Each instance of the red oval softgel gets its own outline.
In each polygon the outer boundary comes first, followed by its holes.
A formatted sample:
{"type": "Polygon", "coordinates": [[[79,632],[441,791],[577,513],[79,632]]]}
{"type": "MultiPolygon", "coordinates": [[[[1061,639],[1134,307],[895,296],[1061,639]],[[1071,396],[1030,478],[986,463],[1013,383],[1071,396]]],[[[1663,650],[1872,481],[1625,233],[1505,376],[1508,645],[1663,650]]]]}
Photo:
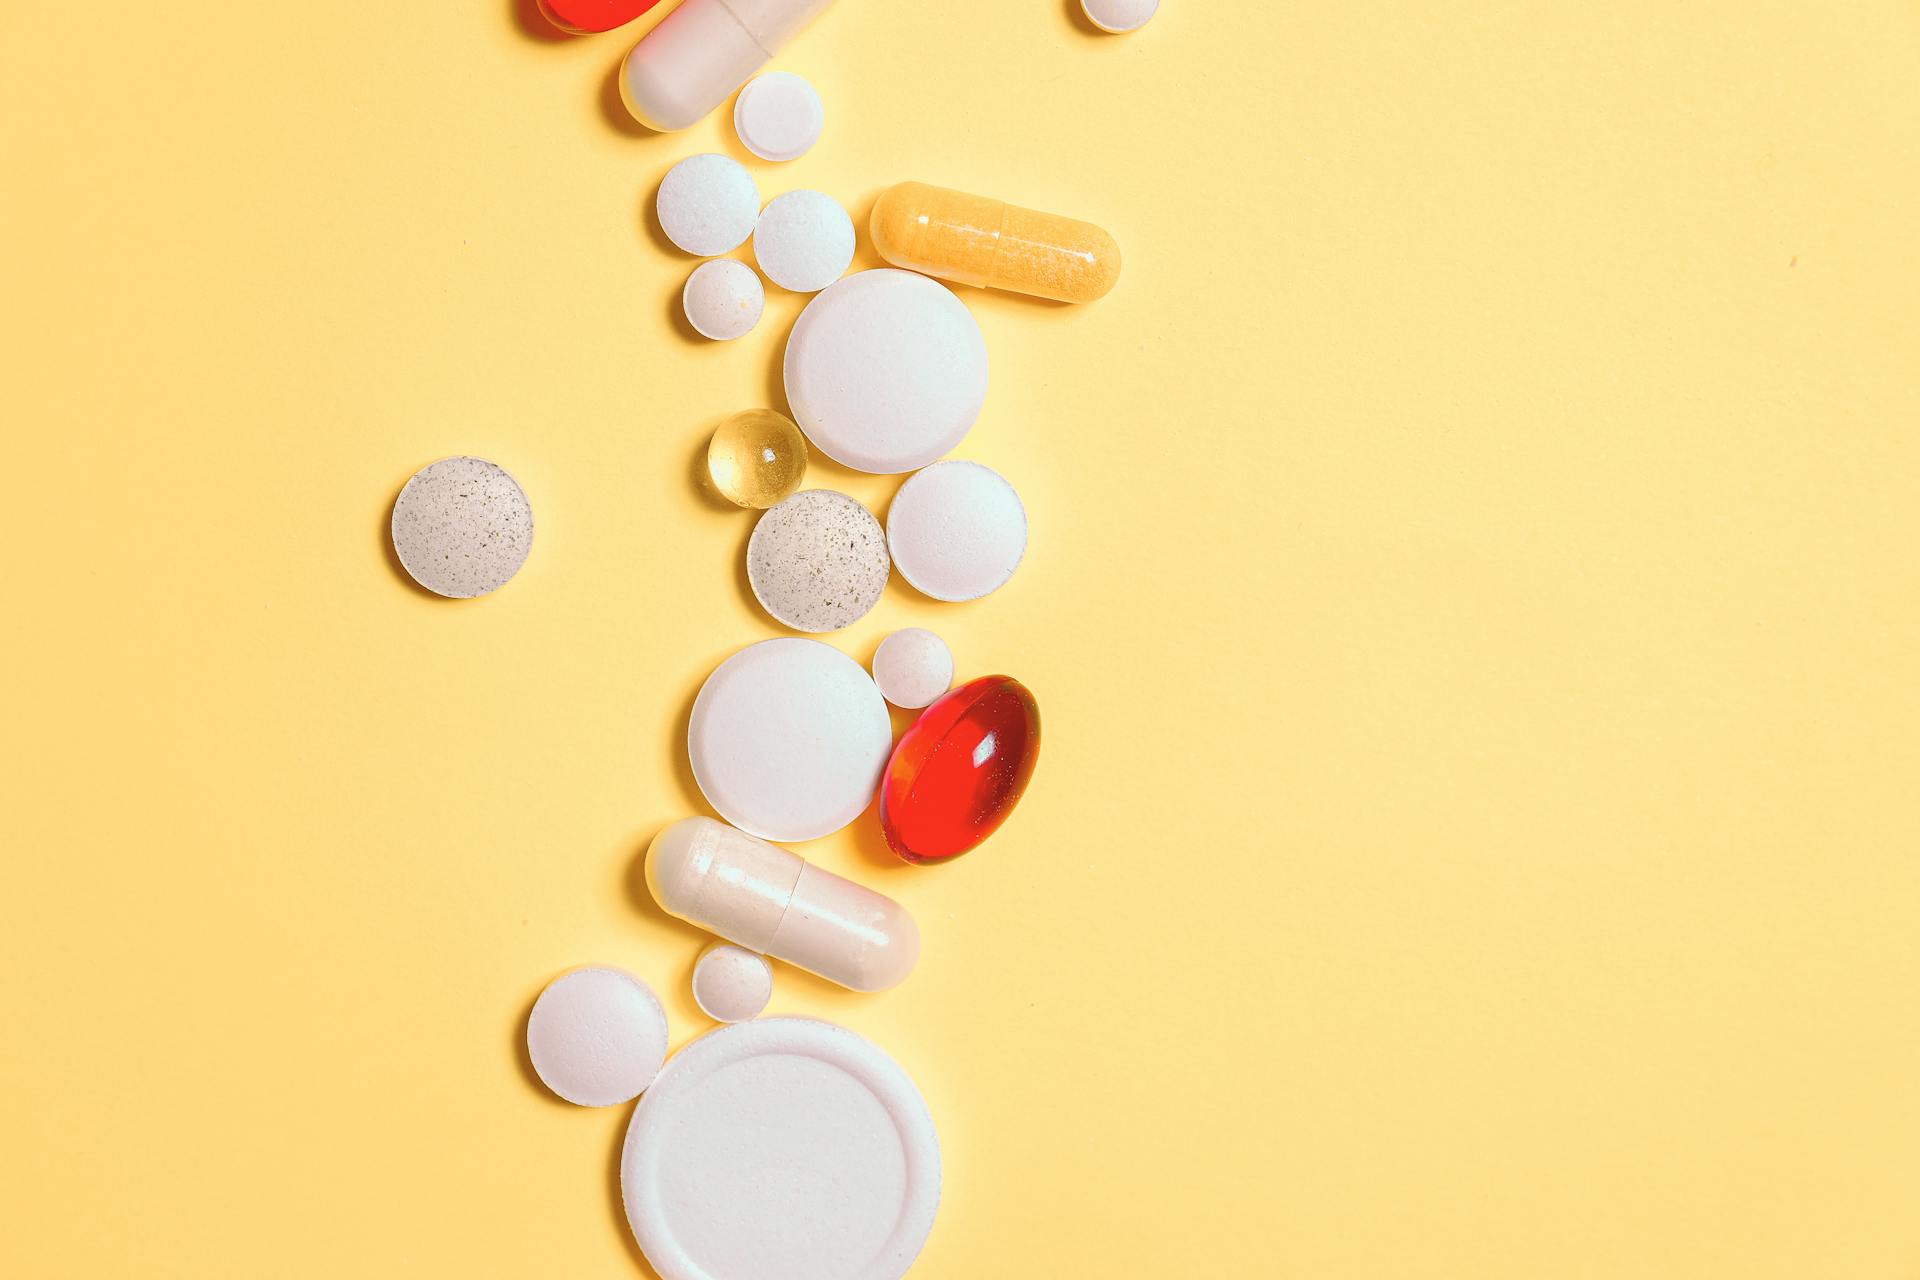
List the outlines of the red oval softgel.
{"type": "Polygon", "coordinates": [[[599,33],[612,30],[633,20],[653,7],[657,0],[537,0],[543,15],[557,27],[576,35],[599,33]]]}
{"type": "Polygon", "coordinates": [[[1023,794],[1034,768],[1041,740],[1037,702],[1027,688],[1009,676],[999,675],[977,678],[945,694],[929,706],[901,738],[889,760],[880,795],[880,819],[889,846],[901,858],[917,865],[944,861],[972,850],[1000,826],[1023,794]]]}

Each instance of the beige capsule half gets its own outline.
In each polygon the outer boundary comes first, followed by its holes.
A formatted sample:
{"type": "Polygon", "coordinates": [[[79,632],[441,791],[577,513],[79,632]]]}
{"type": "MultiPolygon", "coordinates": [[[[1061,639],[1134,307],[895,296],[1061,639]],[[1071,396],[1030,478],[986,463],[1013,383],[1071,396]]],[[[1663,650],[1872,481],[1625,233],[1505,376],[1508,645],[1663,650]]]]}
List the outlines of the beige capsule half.
{"type": "Polygon", "coordinates": [[[654,838],[646,857],[646,879],[653,896],[665,911],[742,946],[788,962],[855,991],[877,991],[894,987],[911,972],[919,956],[919,930],[905,908],[891,898],[810,864],[801,857],[713,819],[694,816],[671,825],[654,838]]]}

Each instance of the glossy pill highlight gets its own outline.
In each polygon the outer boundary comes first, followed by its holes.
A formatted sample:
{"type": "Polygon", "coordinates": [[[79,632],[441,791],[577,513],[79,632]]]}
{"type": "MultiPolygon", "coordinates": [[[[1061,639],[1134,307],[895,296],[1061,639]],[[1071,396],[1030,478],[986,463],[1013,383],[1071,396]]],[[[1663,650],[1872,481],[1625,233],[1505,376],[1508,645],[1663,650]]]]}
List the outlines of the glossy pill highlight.
{"type": "Polygon", "coordinates": [[[901,859],[918,864],[938,863],[964,854],[988,838],[1007,818],[1030,782],[1040,746],[1040,719],[1036,701],[1024,685],[1009,676],[999,675],[978,678],[944,695],[927,708],[901,738],[888,764],[880,795],[880,818],[887,844],[901,859]]]}
{"type": "Polygon", "coordinates": [[[870,226],[874,246],[883,258],[895,266],[969,285],[997,288],[1060,301],[1088,303],[1110,292],[1120,275],[1120,248],[1107,232],[1092,224],[918,182],[904,182],[887,189],[875,204],[870,226]]]}

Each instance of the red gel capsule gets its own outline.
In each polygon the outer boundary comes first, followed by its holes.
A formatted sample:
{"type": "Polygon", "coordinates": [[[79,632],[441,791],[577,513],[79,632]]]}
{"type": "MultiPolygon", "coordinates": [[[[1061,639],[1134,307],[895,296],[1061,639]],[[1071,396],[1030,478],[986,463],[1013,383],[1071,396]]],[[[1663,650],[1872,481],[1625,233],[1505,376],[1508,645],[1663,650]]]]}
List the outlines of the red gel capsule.
{"type": "Polygon", "coordinates": [[[544,16],[557,27],[576,35],[592,34],[612,30],[633,20],[653,7],[657,0],[537,0],[544,16]]]}
{"type": "Polygon", "coordinates": [[[901,858],[916,865],[940,862],[968,852],[990,836],[1010,813],[1025,790],[1034,768],[1040,743],[1040,720],[1036,701],[1027,688],[1009,676],[997,675],[975,679],[945,694],[929,706],[901,738],[889,760],[880,795],[880,821],[889,846],[901,858]]]}

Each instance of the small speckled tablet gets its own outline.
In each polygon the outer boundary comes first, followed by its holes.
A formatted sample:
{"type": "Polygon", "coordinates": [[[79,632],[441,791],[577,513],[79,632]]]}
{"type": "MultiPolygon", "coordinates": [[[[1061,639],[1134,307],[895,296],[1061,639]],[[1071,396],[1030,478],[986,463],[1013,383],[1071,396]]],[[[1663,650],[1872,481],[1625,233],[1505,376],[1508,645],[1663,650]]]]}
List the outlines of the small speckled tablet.
{"type": "Polygon", "coordinates": [[[840,278],[851,264],[855,249],[855,232],[850,218],[837,201],[819,191],[800,190],[781,194],[765,207],[753,232],[755,257],[762,271],[778,286],[798,293],[818,292],[840,278]]]}
{"type": "Polygon", "coordinates": [[[747,545],[748,576],[756,598],[777,621],[802,632],[822,632],[840,629],[868,614],[882,594],[890,567],[885,535],[875,517],[851,497],[831,490],[806,490],[767,510],[759,519],[747,545]]]}
{"type": "Polygon", "coordinates": [[[628,972],[610,967],[590,967],[573,970],[550,983],[537,1000],[528,1019],[527,1040],[530,1059],[542,1082],[563,1099],[584,1106],[609,1106],[627,1102],[643,1091],[661,1071],[668,1043],[668,1026],[663,1009],[649,986],[628,972]]]}
{"type": "Polygon", "coordinates": [[[417,472],[401,491],[393,506],[390,527],[394,550],[409,575],[425,589],[449,598],[473,598],[496,590],[516,575],[530,552],[534,530],[533,515],[525,493],[511,475],[496,464],[476,457],[458,456],[437,461],[417,472]]]}
{"type": "Polygon", "coordinates": [[[688,253],[708,257],[727,253],[742,244],[752,234],[760,212],[759,192],[747,170],[735,160],[717,153],[705,153],[687,157],[673,166],[663,178],[656,197],[656,209],[663,230],[671,242],[688,253]]]}
{"type": "Polygon", "coordinates": [[[695,1002],[701,1010],[716,1021],[732,1023],[758,1017],[770,1000],[773,982],[771,965],[765,956],[737,945],[721,943],[709,947],[696,961],[692,983],[695,1002]]]}
{"type": "Polygon", "coordinates": [[[697,332],[710,339],[722,341],[737,339],[752,330],[760,319],[764,305],[764,290],[758,275],[752,267],[735,259],[714,259],[701,264],[691,273],[683,289],[683,307],[689,322],[697,332]]]}
{"type": "Polygon", "coordinates": [[[1011,577],[1023,557],[1027,536],[1026,515],[1017,493],[1006,480],[990,468],[969,461],[950,460],[928,467],[909,478],[896,494],[888,512],[888,538],[892,556],[906,580],[926,595],[945,602],[977,599],[997,589],[1011,577]]]}
{"type": "Polygon", "coordinates": [[[1083,11],[1093,24],[1109,33],[1127,33],[1143,27],[1156,13],[1160,0],[1081,0],[1083,11]]]}
{"type": "Polygon", "coordinates": [[[758,158],[778,162],[791,161],[808,152],[819,138],[825,120],[822,100],[808,81],[792,72],[778,71],[761,74],[742,89],[735,103],[733,122],[743,145],[758,158]]]}
{"type": "Polygon", "coordinates": [[[950,649],[938,635],[922,628],[907,628],[889,634],[878,646],[871,666],[875,682],[888,702],[905,709],[925,708],[951,687],[954,671],[954,662],[950,649]]]}

